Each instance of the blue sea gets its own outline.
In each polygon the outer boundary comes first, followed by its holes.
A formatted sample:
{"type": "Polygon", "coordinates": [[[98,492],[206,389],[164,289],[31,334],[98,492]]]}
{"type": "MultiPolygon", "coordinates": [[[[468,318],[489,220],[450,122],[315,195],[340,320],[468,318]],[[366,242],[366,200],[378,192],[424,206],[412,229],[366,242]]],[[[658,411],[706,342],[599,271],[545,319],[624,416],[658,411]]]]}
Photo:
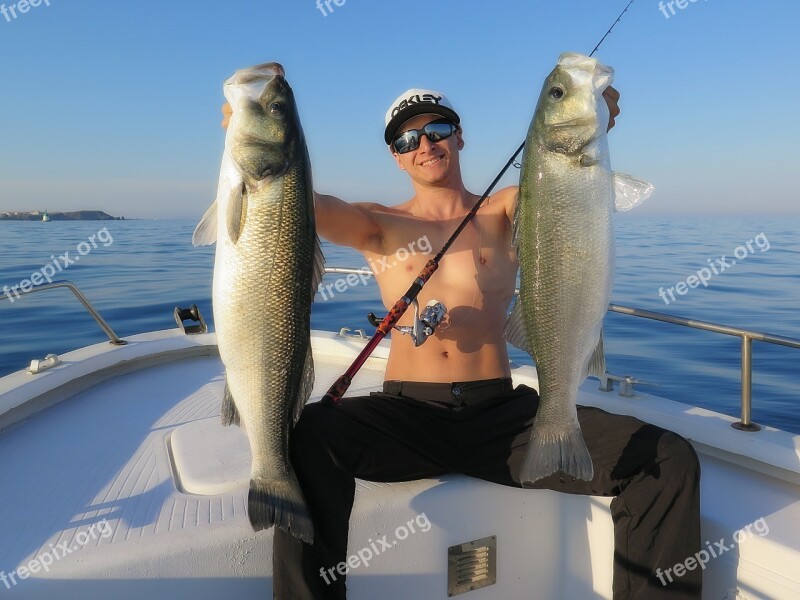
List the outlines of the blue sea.
{"type": "MultiPolygon", "coordinates": [[[[617,216],[617,257],[613,298],[614,303],[800,339],[800,217],[731,218],[703,217],[685,218],[617,216]]],[[[193,221],[138,221],[28,222],[0,222],[0,295],[37,272],[63,269],[55,277],[75,282],[120,336],[174,327],[173,307],[197,304],[208,322],[212,324],[211,293],[214,247],[192,248],[193,221]]],[[[739,415],[740,338],[708,333],[610,312],[604,324],[608,371],[631,376],[656,384],[641,390],[735,416],[739,415]]],[[[0,376],[26,367],[31,360],[105,340],[104,334],[67,289],[60,289],[0,302],[0,376]]],[[[800,350],[753,341],[753,421],[800,434],[800,350]]],[[[312,314],[312,326],[317,329],[362,328],[373,333],[365,318],[368,311],[383,312],[375,284],[356,285],[328,300],[317,297],[312,314]]],[[[357,252],[324,244],[327,266],[365,266],[357,252]]],[[[511,357],[518,362],[531,362],[528,356],[514,350],[511,357]]]]}

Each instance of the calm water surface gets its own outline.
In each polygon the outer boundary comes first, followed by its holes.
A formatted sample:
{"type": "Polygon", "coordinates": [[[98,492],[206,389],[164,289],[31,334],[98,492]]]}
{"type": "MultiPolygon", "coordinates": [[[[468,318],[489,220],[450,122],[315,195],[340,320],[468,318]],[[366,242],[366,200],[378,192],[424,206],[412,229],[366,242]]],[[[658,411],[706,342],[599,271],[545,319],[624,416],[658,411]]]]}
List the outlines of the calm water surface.
{"type": "MultiPolygon", "coordinates": [[[[799,218],[661,219],[617,215],[617,259],[613,297],[615,303],[800,338],[800,222],[799,218]],[[694,280],[686,280],[705,267],[711,275],[706,288],[694,280]],[[669,305],[658,295],[662,287],[669,305]],[[673,288],[673,303],[667,290],[673,288]]],[[[74,281],[121,337],[175,326],[171,313],[176,305],[198,304],[207,321],[212,324],[211,293],[214,247],[193,248],[190,241],[195,222],[184,221],[0,222],[0,294],[45,267],[74,260],[58,277],[74,281]],[[95,235],[96,248],[88,241],[95,235]]],[[[608,370],[617,374],[630,374],[658,385],[644,391],[732,415],[739,413],[739,339],[696,331],[610,312],[604,323],[608,370]]],[[[0,302],[0,376],[26,366],[31,360],[105,340],[104,334],[66,289],[0,302]]],[[[800,434],[800,351],[754,342],[753,420],[800,434]]],[[[331,300],[315,302],[311,324],[316,329],[363,328],[372,333],[364,315],[381,311],[376,285],[355,286],[331,300]]],[[[364,266],[359,253],[325,244],[327,266],[364,266]]],[[[530,363],[530,357],[515,350],[511,353],[515,361],[530,363]]]]}

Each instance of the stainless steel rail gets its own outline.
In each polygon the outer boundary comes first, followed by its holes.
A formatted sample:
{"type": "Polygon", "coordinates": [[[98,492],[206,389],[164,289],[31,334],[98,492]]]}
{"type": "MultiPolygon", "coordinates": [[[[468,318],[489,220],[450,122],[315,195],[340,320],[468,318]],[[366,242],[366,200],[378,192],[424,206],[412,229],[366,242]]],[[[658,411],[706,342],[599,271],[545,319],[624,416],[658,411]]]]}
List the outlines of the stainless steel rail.
{"type": "Polygon", "coordinates": [[[741,338],[741,421],[731,424],[734,428],[746,431],[759,431],[761,427],[751,421],[752,405],[752,344],[753,340],[794,348],[800,348],[800,340],[728,326],[701,321],[655,312],[618,305],[610,304],[609,311],[655,320],[696,329],[734,336],[741,338]]]}
{"type": "MultiPolygon", "coordinates": [[[[734,428],[745,431],[759,431],[762,427],[752,422],[752,341],[758,341],[800,349],[800,340],[771,334],[681,317],[614,304],[609,304],[609,311],[673,324],[696,329],[737,337],[741,338],[741,421],[731,424],[734,428]]],[[[340,268],[325,268],[325,273],[344,274],[366,274],[365,269],[340,268]]],[[[515,295],[519,295],[519,290],[515,289],[515,295]]]]}
{"type": "MultiPolygon", "coordinates": [[[[64,280],[58,280],[50,283],[39,285],[27,291],[13,289],[15,295],[25,295],[58,288],[68,288],[83,305],[89,313],[100,326],[109,338],[111,343],[117,345],[124,345],[128,343],[119,337],[91,304],[81,291],[72,282],[64,280]]],[[[0,295],[0,300],[5,299],[11,299],[8,295],[0,295]]]]}
{"type": "Polygon", "coordinates": [[[336,267],[326,267],[324,270],[325,274],[349,274],[364,275],[373,276],[372,272],[367,268],[358,268],[336,267]]]}

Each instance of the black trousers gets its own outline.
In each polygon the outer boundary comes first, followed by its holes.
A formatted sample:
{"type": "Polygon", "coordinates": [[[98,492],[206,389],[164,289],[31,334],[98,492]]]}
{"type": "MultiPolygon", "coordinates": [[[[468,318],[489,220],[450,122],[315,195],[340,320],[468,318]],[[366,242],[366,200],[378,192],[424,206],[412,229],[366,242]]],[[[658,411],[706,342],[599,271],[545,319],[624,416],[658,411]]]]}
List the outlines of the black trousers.
{"type": "MultiPolygon", "coordinates": [[[[280,600],[345,599],[345,577],[334,571],[336,578],[320,574],[346,560],[349,520],[355,492],[355,478],[387,482],[406,481],[458,473],[509,486],[520,487],[518,476],[539,402],[537,391],[522,385],[513,390],[509,379],[449,384],[386,382],[383,390],[366,397],[345,398],[336,408],[314,403],[306,406],[290,438],[290,456],[311,512],[315,530],[315,543],[309,546],[276,528],[274,536],[273,569],[274,597],[280,600]]],[[[579,422],[594,464],[594,478],[589,483],[557,473],[537,481],[533,487],[584,495],[615,496],[610,505],[615,531],[613,587],[615,600],[700,599],[702,572],[698,567],[679,578],[663,576],[663,572],[700,551],[699,464],[691,444],[676,434],[630,417],[611,414],[593,407],[578,407],[579,422]]]]}

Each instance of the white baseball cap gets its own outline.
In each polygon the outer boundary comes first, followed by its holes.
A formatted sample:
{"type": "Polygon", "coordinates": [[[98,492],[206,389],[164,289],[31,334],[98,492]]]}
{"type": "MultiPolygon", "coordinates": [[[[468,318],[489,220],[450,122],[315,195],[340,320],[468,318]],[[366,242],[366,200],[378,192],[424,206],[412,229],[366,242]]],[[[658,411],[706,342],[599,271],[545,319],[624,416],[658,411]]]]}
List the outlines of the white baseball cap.
{"type": "Polygon", "coordinates": [[[460,118],[445,95],[435,90],[412,88],[400,95],[391,105],[385,114],[385,132],[384,136],[386,144],[390,145],[398,130],[405,121],[422,114],[437,114],[450,120],[457,126],[460,122],[460,118]]]}

